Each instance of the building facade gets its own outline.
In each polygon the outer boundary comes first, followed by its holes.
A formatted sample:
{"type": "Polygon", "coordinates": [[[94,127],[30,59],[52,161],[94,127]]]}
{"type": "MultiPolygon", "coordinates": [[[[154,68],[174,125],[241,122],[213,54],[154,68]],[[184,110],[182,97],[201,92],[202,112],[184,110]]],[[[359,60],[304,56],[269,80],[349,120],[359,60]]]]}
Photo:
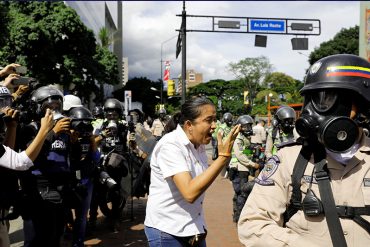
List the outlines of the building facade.
{"type": "Polygon", "coordinates": [[[117,60],[118,65],[119,79],[120,83],[114,86],[106,84],[104,87],[104,91],[105,97],[111,97],[113,91],[123,87],[124,83],[123,73],[123,59],[122,53],[123,49],[122,40],[122,1],[65,1],[64,3],[75,10],[80,17],[83,23],[90,29],[94,32],[97,42],[100,42],[98,35],[102,28],[106,28],[110,36],[110,40],[111,42],[108,48],[112,52],[117,56],[118,62],[117,60]]]}
{"type": "Polygon", "coordinates": [[[193,87],[201,83],[203,83],[203,77],[202,73],[195,72],[194,70],[187,70],[186,76],[187,84],[187,88],[193,87]]]}

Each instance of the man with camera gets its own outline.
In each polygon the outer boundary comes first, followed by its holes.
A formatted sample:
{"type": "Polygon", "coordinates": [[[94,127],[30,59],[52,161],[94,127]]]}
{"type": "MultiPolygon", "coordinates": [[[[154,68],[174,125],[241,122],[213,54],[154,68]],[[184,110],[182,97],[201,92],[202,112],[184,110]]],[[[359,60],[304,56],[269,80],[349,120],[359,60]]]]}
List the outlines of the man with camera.
{"type": "Polygon", "coordinates": [[[42,148],[40,154],[35,161],[35,166],[24,174],[21,180],[21,185],[26,198],[25,207],[22,215],[25,222],[24,228],[25,234],[25,246],[50,247],[59,246],[61,237],[64,230],[64,220],[65,210],[63,202],[65,186],[69,183],[71,176],[69,157],[70,138],[69,134],[70,128],[70,119],[61,114],[63,105],[63,95],[57,88],[50,86],[42,86],[32,92],[30,99],[29,113],[32,115],[33,122],[31,123],[37,131],[39,124],[40,118],[48,108],[53,111],[54,126],[42,148]]]}
{"type": "Polygon", "coordinates": [[[239,240],[246,246],[333,246],[337,247],[352,246],[370,246],[370,140],[367,134],[369,130],[370,110],[370,62],[355,55],[337,54],[320,59],[310,67],[305,78],[304,86],[300,92],[305,98],[300,118],[296,122],[296,129],[304,141],[283,147],[267,161],[264,168],[256,179],[255,185],[243,209],[238,224],[239,240]]]}
{"type": "Polygon", "coordinates": [[[83,247],[84,245],[87,216],[91,201],[93,189],[93,176],[97,169],[97,165],[100,159],[100,155],[95,138],[92,134],[93,128],[91,123],[93,119],[91,112],[86,108],[81,106],[70,109],[68,117],[71,119],[71,139],[70,160],[72,173],[75,174],[72,185],[72,189],[74,193],[73,197],[70,198],[70,206],[75,209],[75,219],[73,223],[73,247],[83,247]]]}
{"type": "MultiPolygon", "coordinates": [[[[41,151],[41,148],[47,136],[53,125],[53,116],[50,109],[46,109],[44,114],[40,121],[41,125],[39,131],[35,133],[34,137],[27,147],[23,148],[24,152],[18,153],[12,150],[16,145],[16,135],[19,119],[19,111],[10,107],[13,102],[13,98],[8,88],[2,86],[0,89],[0,109],[1,113],[0,124],[0,128],[2,133],[1,137],[0,154],[0,212],[0,246],[8,246],[10,245],[8,236],[9,220],[18,217],[19,195],[18,176],[19,174],[13,170],[23,171],[28,169],[34,165],[33,162],[41,151]]],[[[0,75],[5,75],[4,71],[8,71],[13,69],[13,66],[20,66],[17,64],[11,64],[1,71],[0,75]]],[[[6,80],[11,77],[8,76],[6,80]]]]}
{"type": "Polygon", "coordinates": [[[118,232],[120,223],[121,212],[125,204],[128,192],[122,190],[121,183],[122,178],[127,176],[128,172],[128,166],[123,162],[123,158],[128,150],[127,145],[127,125],[123,119],[123,108],[121,102],[114,98],[107,98],[103,106],[105,117],[105,119],[100,126],[96,127],[93,134],[97,135],[97,139],[100,144],[101,151],[104,156],[113,153],[106,159],[112,159],[112,162],[107,161],[108,166],[104,167],[103,168],[112,179],[116,182],[117,186],[114,187],[115,191],[107,191],[106,184],[102,184],[98,181],[95,182],[94,187],[93,197],[90,208],[89,216],[89,224],[91,228],[95,227],[97,216],[97,211],[99,202],[99,198],[102,198],[101,193],[109,193],[109,197],[112,201],[112,208],[110,213],[111,229],[118,232]],[[119,159],[113,159],[119,155],[119,159]],[[118,162],[113,162],[115,160],[118,162]]]}

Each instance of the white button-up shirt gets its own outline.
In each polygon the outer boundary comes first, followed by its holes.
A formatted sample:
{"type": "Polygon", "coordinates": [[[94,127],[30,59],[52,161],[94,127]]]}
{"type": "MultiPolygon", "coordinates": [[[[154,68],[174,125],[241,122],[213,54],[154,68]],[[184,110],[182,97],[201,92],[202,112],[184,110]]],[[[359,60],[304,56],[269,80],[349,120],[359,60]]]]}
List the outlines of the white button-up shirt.
{"type": "Polygon", "coordinates": [[[0,166],[11,169],[16,170],[26,170],[30,168],[33,164],[32,160],[28,157],[24,150],[20,153],[18,153],[6,146],[3,146],[5,150],[4,154],[0,157],[0,166]]]}
{"type": "Polygon", "coordinates": [[[206,228],[202,204],[204,199],[204,193],[192,204],[185,200],[176,186],[172,178],[173,175],[183,172],[190,172],[191,176],[194,178],[204,172],[208,167],[208,161],[204,145],[200,145],[196,150],[191,142],[190,142],[182,128],[178,125],[176,130],[163,136],[154,149],[151,158],[151,181],[146,211],[146,216],[144,224],[149,227],[152,227],[175,236],[189,236],[204,232],[206,228]]]}

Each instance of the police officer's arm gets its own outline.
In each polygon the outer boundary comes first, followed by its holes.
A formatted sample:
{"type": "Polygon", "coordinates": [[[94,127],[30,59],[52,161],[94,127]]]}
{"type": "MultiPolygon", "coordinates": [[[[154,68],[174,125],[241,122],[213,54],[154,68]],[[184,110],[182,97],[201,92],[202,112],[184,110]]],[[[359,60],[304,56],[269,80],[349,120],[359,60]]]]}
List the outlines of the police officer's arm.
{"type": "Polygon", "coordinates": [[[182,195],[187,202],[192,203],[209,187],[216,178],[223,168],[229,162],[232,148],[235,139],[240,130],[240,125],[236,125],[230,132],[228,136],[225,140],[222,140],[221,133],[218,134],[218,145],[219,155],[217,159],[201,174],[193,178],[189,172],[181,172],[173,176],[173,180],[182,195]]]}
{"type": "Polygon", "coordinates": [[[254,187],[246,202],[240,216],[238,224],[238,233],[239,239],[244,245],[249,247],[258,246],[269,246],[273,247],[294,246],[311,246],[307,236],[302,236],[288,228],[283,227],[283,215],[290,200],[291,188],[291,175],[293,168],[285,162],[287,159],[294,160],[298,157],[292,157],[292,153],[287,152],[283,156],[281,152],[278,152],[280,162],[276,161],[275,157],[268,160],[264,169],[256,180],[254,187]]]}
{"type": "Polygon", "coordinates": [[[18,153],[6,146],[0,145],[0,166],[15,170],[26,170],[33,165],[33,160],[35,160],[39,153],[49,131],[53,125],[53,118],[51,113],[48,109],[45,116],[41,121],[41,127],[38,133],[33,141],[25,151],[18,153]]]}
{"type": "Polygon", "coordinates": [[[270,158],[272,156],[273,144],[271,131],[269,131],[267,136],[266,141],[265,154],[266,158],[270,158]]]}
{"type": "Polygon", "coordinates": [[[245,146],[244,148],[243,142],[242,140],[237,138],[234,143],[233,147],[233,151],[235,156],[240,164],[248,168],[253,168],[257,169],[259,168],[258,164],[254,163],[253,161],[249,159],[247,155],[243,153],[245,146]]]}

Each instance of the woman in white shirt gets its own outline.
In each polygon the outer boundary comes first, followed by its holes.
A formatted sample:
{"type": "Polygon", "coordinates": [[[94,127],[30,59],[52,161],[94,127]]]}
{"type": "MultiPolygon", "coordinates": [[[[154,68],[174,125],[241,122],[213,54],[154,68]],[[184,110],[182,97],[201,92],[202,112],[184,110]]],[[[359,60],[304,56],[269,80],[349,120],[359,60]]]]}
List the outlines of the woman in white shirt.
{"type": "Polygon", "coordinates": [[[177,128],[161,138],[153,151],[151,161],[151,181],[146,211],[145,226],[145,232],[150,246],[167,246],[172,247],[191,246],[206,246],[205,237],[207,228],[204,219],[203,206],[204,192],[212,183],[225,165],[229,162],[233,143],[240,129],[239,125],[234,127],[224,142],[219,134],[218,141],[219,156],[209,167],[205,149],[205,145],[211,141],[212,135],[216,127],[216,109],[211,101],[202,97],[187,100],[182,106],[181,112],[173,117],[168,125],[177,128]]]}

